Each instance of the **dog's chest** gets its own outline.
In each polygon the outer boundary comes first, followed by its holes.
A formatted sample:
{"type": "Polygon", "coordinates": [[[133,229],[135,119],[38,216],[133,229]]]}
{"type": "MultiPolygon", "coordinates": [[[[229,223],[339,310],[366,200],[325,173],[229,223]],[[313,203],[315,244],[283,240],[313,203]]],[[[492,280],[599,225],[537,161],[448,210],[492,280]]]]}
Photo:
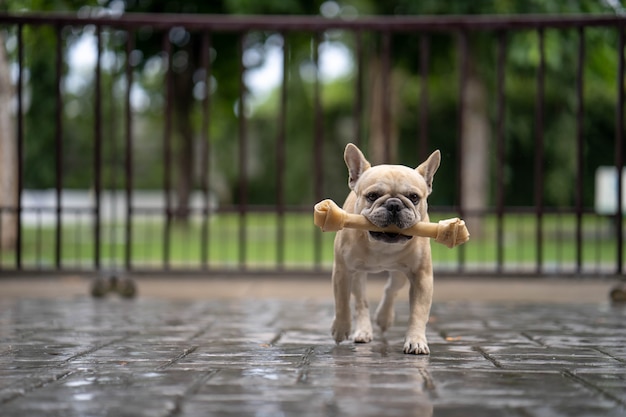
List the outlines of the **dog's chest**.
{"type": "Polygon", "coordinates": [[[423,255],[415,248],[406,248],[396,251],[383,250],[383,251],[368,248],[369,250],[360,251],[360,253],[355,253],[348,261],[352,269],[368,272],[378,272],[394,270],[403,271],[407,272],[415,269],[421,264],[423,255]]]}

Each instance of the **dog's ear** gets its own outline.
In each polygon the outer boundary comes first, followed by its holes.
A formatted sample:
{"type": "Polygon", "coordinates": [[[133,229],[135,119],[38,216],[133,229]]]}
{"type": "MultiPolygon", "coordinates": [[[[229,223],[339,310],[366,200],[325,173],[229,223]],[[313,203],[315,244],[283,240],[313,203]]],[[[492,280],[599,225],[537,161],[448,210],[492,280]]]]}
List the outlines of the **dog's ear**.
{"type": "Polygon", "coordinates": [[[419,165],[416,169],[419,174],[425,179],[428,186],[428,193],[431,194],[432,190],[433,177],[438,168],[440,164],[441,158],[440,150],[436,150],[430,155],[426,161],[419,165]]]}
{"type": "Polygon", "coordinates": [[[362,173],[371,167],[371,165],[366,159],[363,154],[358,147],[351,143],[346,146],[344,153],[344,159],[349,171],[349,180],[348,182],[350,189],[354,190],[355,185],[362,173]]]}

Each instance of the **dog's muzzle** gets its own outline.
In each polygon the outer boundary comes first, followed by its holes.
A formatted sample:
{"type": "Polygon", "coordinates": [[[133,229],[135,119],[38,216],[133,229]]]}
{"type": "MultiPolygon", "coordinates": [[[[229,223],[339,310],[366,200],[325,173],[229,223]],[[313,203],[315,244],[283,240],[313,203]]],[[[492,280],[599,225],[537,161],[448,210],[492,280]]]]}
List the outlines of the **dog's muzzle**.
{"type": "MultiPolygon", "coordinates": [[[[384,222],[387,226],[392,224],[397,226],[402,229],[411,226],[406,218],[406,208],[400,199],[396,198],[390,198],[382,205],[381,210],[384,210],[386,218],[384,222]]],[[[378,232],[369,232],[371,237],[375,240],[387,243],[403,243],[412,238],[413,236],[404,235],[400,233],[378,232]]]]}
{"type": "MultiPolygon", "coordinates": [[[[390,198],[369,214],[368,219],[376,225],[383,228],[392,225],[396,226],[401,229],[408,228],[415,222],[415,218],[410,210],[408,210],[400,199],[396,198],[390,198]]],[[[374,240],[389,243],[404,243],[413,237],[399,233],[381,232],[369,232],[370,237],[374,240]]]]}

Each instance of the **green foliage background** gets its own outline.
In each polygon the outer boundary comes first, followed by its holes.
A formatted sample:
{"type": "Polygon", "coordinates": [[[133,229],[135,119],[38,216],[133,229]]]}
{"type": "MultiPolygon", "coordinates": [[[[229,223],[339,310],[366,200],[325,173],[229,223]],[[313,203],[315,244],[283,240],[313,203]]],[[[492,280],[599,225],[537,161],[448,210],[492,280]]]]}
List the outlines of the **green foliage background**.
{"type": "MultiPolygon", "coordinates": [[[[575,88],[578,32],[549,30],[545,34],[546,61],[545,142],[545,202],[551,206],[570,206],[574,201],[576,114],[575,88]]],[[[537,32],[520,30],[507,36],[506,115],[506,205],[532,205],[536,75],[539,59],[537,32]]],[[[53,27],[26,26],[25,33],[28,96],[32,97],[25,120],[26,132],[24,181],[26,188],[49,188],[55,185],[54,142],[56,109],[54,75],[56,35],[53,27]]],[[[586,29],[584,149],[586,206],[593,204],[593,173],[597,166],[613,164],[617,67],[617,33],[611,29],[586,29]]],[[[238,202],[238,120],[234,111],[238,97],[238,36],[216,33],[212,35],[212,74],[216,85],[210,96],[211,188],[224,203],[238,202]]],[[[308,204],[314,199],[311,181],[314,125],[313,84],[301,74],[312,59],[310,33],[292,33],[284,39],[289,49],[289,60],[285,194],[287,204],[308,204]]],[[[163,187],[163,119],[164,85],[162,68],[154,70],[162,43],[162,34],[144,28],[137,31],[136,46],[142,53],[135,57],[133,78],[148,99],[147,105],[134,111],[134,162],[133,187],[154,190],[163,187]]],[[[438,173],[431,204],[455,204],[458,78],[455,36],[436,34],[431,36],[431,70],[429,80],[429,147],[442,149],[444,163],[438,173]]],[[[340,12],[366,14],[405,14],[620,13],[603,2],[501,1],[450,2],[397,0],[382,3],[370,0],[337,1],[340,12]]],[[[126,34],[112,29],[103,33],[103,44],[114,62],[103,73],[104,186],[108,188],[123,188],[124,71],[126,34]]],[[[63,136],[63,187],[86,188],[93,186],[94,89],[88,77],[79,92],[64,91],[63,136]],[[68,107],[81,110],[68,113],[68,107]]],[[[354,74],[322,85],[324,140],[324,194],[340,201],[347,190],[341,151],[347,142],[356,140],[352,127],[354,74]]],[[[277,194],[275,149],[280,88],[252,110],[248,123],[250,150],[248,163],[250,204],[274,204],[277,194]]],[[[401,73],[398,162],[414,166],[420,162],[417,150],[419,102],[419,35],[393,35],[392,60],[395,72],[401,73]]],[[[319,14],[323,1],[288,0],[264,1],[240,0],[171,2],[163,0],[125,0],[124,9],[128,12],[242,14],[319,14]]],[[[202,173],[198,171],[202,120],[201,103],[193,94],[199,63],[199,36],[191,33],[188,43],[174,44],[174,53],[188,53],[179,73],[175,101],[182,114],[174,120],[174,150],[177,155],[185,145],[183,128],[191,126],[193,159],[192,188],[199,189],[202,173]]],[[[489,89],[491,124],[495,130],[496,102],[495,92],[496,42],[492,32],[470,34],[471,53],[479,64],[477,70],[489,89]]],[[[47,11],[78,10],[85,13],[122,4],[118,1],[7,1],[0,8],[10,11],[47,11]]],[[[265,52],[276,39],[273,33],[248,33],[244,47],[265,52]]],[[[63,28],[62,33],[65,54],[82,34],[94,28],[63,28]]],[[[365,33],[366,60],[377,53],[378,37],[365,33]]],[[[325,38],[352,46],[355,40],[349,33],[328,33],[325,38]]],[[[364,110],[363,141],[367,142],[368,116],[364,110]]],[[[181,169],[172,171],[175,179],[185,175],[181,169]]],[[[9,38],[15,33],[15,28],[4,28],[9,38]]],[[[490,160],[495,162],[495,142],[490,160]]]]}

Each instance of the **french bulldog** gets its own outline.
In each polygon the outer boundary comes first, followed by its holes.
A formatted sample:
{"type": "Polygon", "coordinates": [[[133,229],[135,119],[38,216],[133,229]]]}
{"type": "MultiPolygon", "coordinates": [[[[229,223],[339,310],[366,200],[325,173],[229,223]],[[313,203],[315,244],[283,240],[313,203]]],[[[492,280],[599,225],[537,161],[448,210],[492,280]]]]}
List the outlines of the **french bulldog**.
{"type": "MultiPolygon", "coordinates": [[[[410,316],[403,349],[406,354],[430,354],[425,332],[431,308],[433,289],[433,275],[430,242],[428,238],[407,236],[400,233],[372,232],[354,229],[343,229],[337,233],[334,242],[334,259],[332,277],[335,305],[335,316],[330,330],[337,344],[352,337],[355,343],[368,343],[373,339],[373,333],[366,291],[366,278],[369,273],[387,272],[389,276],[382,299],[375,312],[375,319],[382,332],[392,327],[395,316],[393,304],[397,294],[408,280],[410,287],[409,292],[410,316]],[[352,322],[350,303],[351,292],[355,301],[355,329],[351,336],[352,322]]],[[[441,157],[438,150],[432,153],[427,160],[414,169],[403,165],[381,165],[371,166],[358,147],[350,143],[345,148],[344,159],[349,171],[348,185],[351,190],[342,208],[350,213],[362,214],[376,226],[383,227],[394,225],[401,229],[405,229],[420,221],[429,221],[427,209],[427,197],[431,194],[433,177],[439,166],[441,157]]]]}

